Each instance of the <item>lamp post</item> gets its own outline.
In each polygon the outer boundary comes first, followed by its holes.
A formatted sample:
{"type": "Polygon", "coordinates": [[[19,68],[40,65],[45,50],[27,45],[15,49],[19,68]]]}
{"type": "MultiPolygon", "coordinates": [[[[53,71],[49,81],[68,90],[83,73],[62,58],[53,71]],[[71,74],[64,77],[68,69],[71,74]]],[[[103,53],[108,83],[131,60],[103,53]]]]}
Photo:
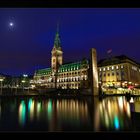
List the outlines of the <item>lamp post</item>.
{"type": "Polygon", "coordinates": [[[0,79],[1,85],[1,95],[2,93],[2,83],[4,79],[4,78],[1,77],[0,79]]]}
{"type": "Polygon", "coordinates": [[[25,80],[22,80],[23,88],[23,93],[24,91],[24,86],[25,80]]]}
{"type": "Polygon", "coordinates": [[[23,85],[23,93],[24,91],[24,83],[28,81],[27,80],[28,75],[27,74],[23,74],[23,80],[21,81],[23,85]]]}

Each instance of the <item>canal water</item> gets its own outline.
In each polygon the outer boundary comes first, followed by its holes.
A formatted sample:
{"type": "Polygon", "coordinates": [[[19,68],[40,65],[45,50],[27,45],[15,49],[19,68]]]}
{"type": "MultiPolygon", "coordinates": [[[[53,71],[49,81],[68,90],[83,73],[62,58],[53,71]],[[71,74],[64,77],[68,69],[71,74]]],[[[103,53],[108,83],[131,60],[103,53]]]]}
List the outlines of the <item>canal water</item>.
{"type": "Polygon", "coordinates": [[[140,131],[140,97],[135,98],[127,99],[123,96],[119,96],[113,97],[107,97],[103,99],[96,98],[90,97],[68,98],[61,98],[33,97],[27,97],[23,98],[17,97],[13,97],[5,98],[7,97],[0,98],[0,131],[43,131],[48,132],[53,131],[57,131],[61,132],[66,131],[86,131],[90,132],[109,131],[140,131]]]}

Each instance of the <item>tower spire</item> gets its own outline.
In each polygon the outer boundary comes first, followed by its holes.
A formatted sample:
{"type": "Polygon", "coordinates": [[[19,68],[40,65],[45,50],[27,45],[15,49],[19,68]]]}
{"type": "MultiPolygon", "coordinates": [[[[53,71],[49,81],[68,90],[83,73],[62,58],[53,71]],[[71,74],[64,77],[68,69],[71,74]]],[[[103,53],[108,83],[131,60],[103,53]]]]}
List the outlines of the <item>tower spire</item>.
{"type": "Polygon", "coordinates": [[[59,23],[57,21],[57,29],[55,37],[54,46],[56,48],[57,48],[61,47],[61,43],[59,35],[59,23]]]}

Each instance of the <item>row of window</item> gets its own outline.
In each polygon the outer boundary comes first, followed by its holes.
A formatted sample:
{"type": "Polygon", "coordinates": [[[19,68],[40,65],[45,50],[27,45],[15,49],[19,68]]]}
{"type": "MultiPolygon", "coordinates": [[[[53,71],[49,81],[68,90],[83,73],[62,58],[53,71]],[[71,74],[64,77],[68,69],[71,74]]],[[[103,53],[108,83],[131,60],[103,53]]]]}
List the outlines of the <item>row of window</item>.
{"type": "Polygon", "coordinates": [[[82,71],[82,73],[79,71],[78,72],[66,73],[59,74],[59,76],[63,76],[76,74],[81,75],[79,74],[86,74],[86,71],[82,71]]]}
{"type": "Polygon", "coordinates": [[[68,77],[64,78],[61,78],[57,79],[57,82],[70,82],[74,81],[87,80],[87,76],[85,75],[86,76],[76,77],[70,77],[66,78],[68,77]]]}
{"type": "MultiPolygon", "coordinates": [[[[63,76],[76,74],[80,75],[81,74],[86,74],[86,71],[81,71],[83,72],[79,71],[77,72],[65,73],[59,74],[59,76],[63,76]]],[[[38,74],[38,76],[41,75],[46,75],[47,74],[49,76],[47,73],[41,73],[43,74],[38,74]]]]}
{"type": "Polygon", "coordinates": [[[67,68],[59,69],[58,72],[64,72],[76,70],[80,69],[80,67],[75,67],[71,68],[67,68]]]}
{"type": "MultiPolygon", "coordinates": [[[[87,75],[83,75],[81,76],[71,77],[59,78],[58,77],[57,82],[72,82],[75,81],[73,82],[83,80],[87,80],[88,76],[87,78],[87,75]]],[[[53,82],[54,82],[54,79],[51,77],[47,79],[46,80],[43,76],[43,79],[37,79],[37,82],[40,83],[45,83],[48,82],[46,83],[53,82]]]]}
{"type": "MultiPolygon", "coordinates": [[[[57,85],[57,88],[60,88],[58,87],[63,88],[61,87],[70,88],[75,88],[80,87],[80,83],[78,84],[63,84],[57,85]]],[[[53,85],[46,85],[46,87],[51,88],[53,88],[53,85]]]]}
{"type": "MultiPolygon", "coordinates": [[[[113,72],[111,73],[106,73],[108,74],[104,73],[103,75],[104,77],[107,76],[112,76],[110,75],[115,76],[115,73],[118,77],[120,75],[119,72],[115,72],[117,73],[113,72]]],[[[121,76],[125,75],[124,74],[123,70],[121,73],[121,76]]],[[[102,77],[102,74],[100,74],[99,77],[102,77]]]]}
{"type": "Polygon", "coordinates": [[[61,84],[56,87],[75,87],[80,86],[80,83],[75,83],[77,84],[61,84]]]}
{"type": "Polygon", "coordinates": [[[113,66],[105,68],[106,67],[102,68],[101,68],[98,70],[103,71],[110,70],[114,70],[116,68],[117,69],[121,68],[122,69],[125,67],[122,65],[120,66],[116,65],[118,66],[113,66]]]}

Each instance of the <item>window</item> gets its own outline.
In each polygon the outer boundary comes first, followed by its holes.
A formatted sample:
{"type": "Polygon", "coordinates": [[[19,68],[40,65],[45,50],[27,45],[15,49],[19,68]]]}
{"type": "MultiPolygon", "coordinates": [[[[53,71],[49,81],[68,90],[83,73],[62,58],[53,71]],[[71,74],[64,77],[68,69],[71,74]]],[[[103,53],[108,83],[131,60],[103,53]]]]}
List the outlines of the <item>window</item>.
{"type": "Polygon", "coordinates": [[[109,67],[107,67],[107,70],[109,70],[109,67]]]}
{"type": "Polygon", "coordinates": [[[110,73],[108,73],[108,76],[110,76],[110,73]]]}
{"type": "Polygon", "coordinates": [[[116,74],[119,75],[118,71],[116,74]]]}
{"type": "Polygon", "coordinates": [[[116,66],[116,70],[117,69],[120,67],[116,66]]]}
{"type": "Polygon", "coordinates": [[[105,68],[103,68],[103,71],[105,71],[105,68]]]}
{"type": "Polygon", "coordinates": [[[112,71],[114,68],[114,66],[112,66],[112,71]]]}
{"type": "Polygon", "coordinates": [[[137,67],[133,66],[132,65],[132,69],[136,71],[137,71],[137,67]]]}
{"type": "Polygon", "coordinates": [[[101,71],[102,71],[101,67],[100,70],[101,71]]]}
{"type": "Polygon", "coordinates": [[[114,72],[113,71],[112,76],[114,76],[114,72]]]}
{"type": "Polygon", "coordinates": [[[122,66],[121,64],[121,68],[124,68],[123,64],[122,66]]]}
{"type": "Polygon", "coordinates": [[[106,75],[107,74],[104,74],[104,78],[106,75]]]}

